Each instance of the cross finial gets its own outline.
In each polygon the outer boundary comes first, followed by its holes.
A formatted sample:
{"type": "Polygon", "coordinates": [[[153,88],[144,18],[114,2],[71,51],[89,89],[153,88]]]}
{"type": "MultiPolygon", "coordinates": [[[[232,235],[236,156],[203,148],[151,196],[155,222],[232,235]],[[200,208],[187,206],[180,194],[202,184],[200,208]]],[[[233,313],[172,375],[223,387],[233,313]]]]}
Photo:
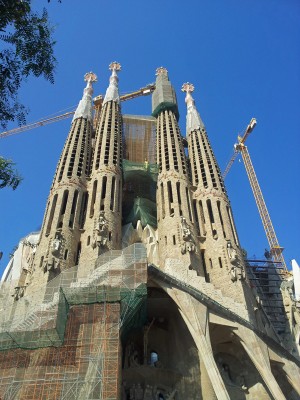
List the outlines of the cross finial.
{"type": "Polygon", "coordinates": [[[92,72],[89,72],[85,74],[84,77],[84,81],[91,82],[97,82],[97,78],[96,74],[92,72]]]}
{"type": "Polygon", "coordinates": [[[186,82],[188,83],[185,83],[182,85],[182,89],[180,89],[184,92],[188,93],[192,93],[194,90],[194,85],[192,83],[186,82]]]}
{"type": "Polygon", "coordinates": [[[156,70],[156,75],[167,75],[168,72],[167,69],[161,66],[162,67],[158,67],[156,70]]]}
{"type": "Polygon", "coordinates": [[[121,67],[120,63],[119,63],[115,61],[113,62],[111,62],[110,66],[109,64],[109,69],[113,71],[113,70],[118,71],[122,70],[121,69],[121,67]]]}

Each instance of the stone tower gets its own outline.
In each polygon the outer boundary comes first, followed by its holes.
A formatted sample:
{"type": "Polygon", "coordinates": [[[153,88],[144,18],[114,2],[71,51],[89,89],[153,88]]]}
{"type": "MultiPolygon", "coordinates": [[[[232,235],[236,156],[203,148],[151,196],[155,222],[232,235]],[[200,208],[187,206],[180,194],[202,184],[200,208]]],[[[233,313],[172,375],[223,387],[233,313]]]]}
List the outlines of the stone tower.
{"type": "Polygon", "coordinates": [[[245,298],[243,283],[245,279],[245,268],[242,254],[232,214],[231,208],[219,167],[210,144],[204,124],[196,108],[194,99],[191,94],[194,90],[194,86],[186,82],[182,87],[182,91],[186,92],[185,102],[187,106],[186,133],[191,164],[191,173],[193,190],[193,206],[195,217],[195,224],[201,248],[201,255],[207,281],[213,283],[216,288],[220,289],[227,295],[239,301],[243,302],[245,298]]]}
{"type": "Polygon", "coordinates": [[[156,82],[156,88],[153,94],[152,103],[152,115],[157,118],[157,162],[159,166],[159,173],[157,183],[157,204],[159,245],[160,265],[163,269],[165,263],[172,259],[179,259],[184,260],[185,265],[196,270],[199,275],[203,275],[203,271],[199,255],[199,248],[194,223],[190,185],[188,176],[187,165],[182,138],[178,123],[178,109],[176,95],[174,90],[168,78],[168,73],[165,68],[161,67],[156,70],[157,77],[156,82]]]}
{"type": "Polygon", "coordinates": [[[118,79],[117,72],[121,70],[120,63],[114,62],[109,65],[111,72],[110,82],[106,92],[101,111],[98,124],[96,128],[95,145],[94,144],[89,183],[89,191],[83,237],[82,242],[85,244],[81,254],[81,262],[94,260],[101,254],[110,249],[121,249],[122,197],[122,120],[118,87],[118,79]]]}
{"type": "Polygon", "coordinates": [[[92,73],[86,73],[85,78],[87,85],[74,115],[69,133],[59,160],[51,188],[46,209],[39,242],[33,265],[33,286],[40,285],[44,282],[52,279],[64,270],[78,264],[81,250],[81,243],[80,239],[84,216],[84,208],[86,199],[87,179],[90,171],[92,130],[92,96],[93,92],[92,83],[97,80],[96,75],[92,73]]]}
{"type": "MultiPolygon", "coordinates": [[[[122,119],[117,74],[121,65],[113,61],[109,85],[96,124],[92,120],[92,83],[97,79],[93,73],[86,74],[87,86],[75,114],[53,181],[38,245],[38,233],[24,237],[6,270],[6,278],[11,276],[16,282],[5,279],[0,291],[0,399],[49,400],[178,400],[182,399],[205,400],[298,400],[300,396],[300,363],[299,350],[300,314],[298,305],[290,296],[290,283],[286,283],[284,295],[285,314],[289,322],[282,337],[265,312],[255,287],[260,284],[255,268],[251,282],[248,278],[249,265],[244,262],[226,190],[204,126],[191,95],[194,89],[193,84],[184,84],[187,108],[187,140],[182,138],[178,123],[179,115],[176,95],[165,68],[158,68],[152,103],[152,116],[125,116],[127,128],[122,133],[122,119]],[[156,132],[157,165],[146,157],[155,146],[155,122],[156,132]],[[143,157],[134,157],[143,147],[143,157]]],[[[149,86],[126,96],[134,97],[149,86]]]]}

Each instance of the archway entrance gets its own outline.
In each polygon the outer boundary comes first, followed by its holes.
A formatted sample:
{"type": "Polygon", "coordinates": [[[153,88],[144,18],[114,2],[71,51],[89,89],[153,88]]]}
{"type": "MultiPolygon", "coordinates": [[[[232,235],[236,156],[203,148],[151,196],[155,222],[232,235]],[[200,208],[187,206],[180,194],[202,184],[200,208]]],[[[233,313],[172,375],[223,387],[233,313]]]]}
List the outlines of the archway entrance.
{"type": "Polygon", "coordinates": [[[164,400],[168,398],[176,399],[187,398],[201,400],[199,356],[194,342],[173,300],[161,289],[157,287],[148,287],[147,310],[147,322],[140,328],[130,330],[123,340],[122,378],[123,384],[123,400],[135,399],[164,400]]]}

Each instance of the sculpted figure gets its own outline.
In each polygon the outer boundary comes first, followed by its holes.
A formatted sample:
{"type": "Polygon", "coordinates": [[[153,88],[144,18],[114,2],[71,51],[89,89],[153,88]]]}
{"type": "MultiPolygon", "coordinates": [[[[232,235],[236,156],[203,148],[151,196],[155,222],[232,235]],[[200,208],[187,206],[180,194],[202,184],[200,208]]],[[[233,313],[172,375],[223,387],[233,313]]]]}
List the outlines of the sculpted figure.
{"type": "Polygon", "coordinates": [[[185,254],[187,252],[194,252],[195,250],[195,245],[194,245],[191,233],[189,226],[188,226],[185,218],[183,217],[181,217],[181,233],[182,239],[181,250],[182,254],[185,254]]]}
{"type": "Polygon", "coordinates": [[[137,400],[143,400],[143,397],[144,391],[140,384],[138,383],[135,389],[135,395],[134,399],[137,400]]]}
{"type": "Polygon", "coordinates": [[[17,300],[22,297],[24,296],[25,291],[25,287],[21,286],[23,287],[19,286],[21,287],[16,287],[14,288],[15,292],[13,296],[15,300],[17,300]]]}
{"type": "Polygon", "coordinates": [[[143,400],[152,400],[153,398],[153,389],[150,385],[146,385],[145,391],[144,394],[143,400]]]}
{"type": "Polygon", "coordinates": [[[136,387],[134,384],[130,389],[129,393],[130,395],[130,400],[134,400],[135,398],[135,391],[136,387]]]}
{"type": "Polygon", "coordinates": [[[134,350],[130,357],[130,367],[136,367],[140,365],[138,359],[138,351],[136,350],[134,350]]]}
{"type": "Polygon", "coordinates": [[[101,247],[106,245],[108,238],[108,222],[106,218],[105,217],[104,212],[101,212],[97,223],[94,228],[93,237],[92,247],[95,248],[96,246],[101,247]]]}
{"type": "Polygon", "coordinates": [[[51,243],[51,252],[55,257],[59,257],[61,251],[62,245],[62,237],[60,233],[56,233],[54,238],[51,243]]]}
{"type": "Polygon", "coordinates": [[[233,266],[232,268],[231,266],[230,275],[232,282],[238,281],[237,280],[237,268],[233,266]]]}
{"type": "Polygon", "coordinates": [[[228,241],[227,244],[227,251],[231,264],[237,264],[238,260],[237,253],[235,249],[233,247],[230,241],[228,241]]]}
{"type": "Polygon", "coordinates": [[[190,239],[191,237],[191,232],[188,226],[185,218],[183,217],[181,217],[181,231],[183,240],[186,241],[190,239]]]}

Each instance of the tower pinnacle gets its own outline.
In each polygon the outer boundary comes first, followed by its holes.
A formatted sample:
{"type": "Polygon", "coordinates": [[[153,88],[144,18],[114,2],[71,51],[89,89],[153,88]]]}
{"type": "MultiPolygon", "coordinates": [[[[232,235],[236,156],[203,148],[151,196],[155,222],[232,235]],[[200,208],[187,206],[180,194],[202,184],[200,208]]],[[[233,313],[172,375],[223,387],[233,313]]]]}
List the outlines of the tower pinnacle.
{"type": "Polygon", "coordinates": [[[76,119],[82,117],[88,119],[91,123],[92,119],[92,99],[93,89],[92,84],[93,82],[97,82],[97,76],[93,72],[89,72],[84,75],[84,80],[88,82],[83,92],[83,96],[79,103],[74,115],[72,122],[76,119]]]}
{"type": "Polygon", "coordinates": [[[173,112],[178,120],[179,116],[177,102],[176,93],[169,80],[168,73],[167,69],[161,66],[156,69],[156,88],[153,93],[152,100],[152,116],[157,117],[160,112],[164,110],[169,110],[173,112]]]}
{"type": "Polygon", "coordinates": [[[187,105],[187,113],[186,122],[187,122],[186,126],[187,134],[189,134],[192,130],[200,128],[204,128],[204,125],[202,120],[196,108],[194,99],[193,98],[191,94],[194,90],[194,85],[191,83],[187,82],[182,85],[181,91],[186,92],[186,96],[185,101],[187,105]]]}
{"type": "Polygon", "coordinates": [[[167,77],[168,73],[168,72],[166,68],[161,66],[160,68],[159,66],[156,70],[156,76],[161,75],[166,75],[167,77]]]}
{"type": "Polygon", "coordinates": [[[109,86],[106,92],[106,93],[103,104],[104,104],[109,101],[116,101],[118,104],[120,101],[118,87],[118,80],[119,80],[116,72],[121,70],[121,64],[115,61],[109,65],[109,69],[113,72],[112,73],[109,80],[110,80],[109,86]]]}

